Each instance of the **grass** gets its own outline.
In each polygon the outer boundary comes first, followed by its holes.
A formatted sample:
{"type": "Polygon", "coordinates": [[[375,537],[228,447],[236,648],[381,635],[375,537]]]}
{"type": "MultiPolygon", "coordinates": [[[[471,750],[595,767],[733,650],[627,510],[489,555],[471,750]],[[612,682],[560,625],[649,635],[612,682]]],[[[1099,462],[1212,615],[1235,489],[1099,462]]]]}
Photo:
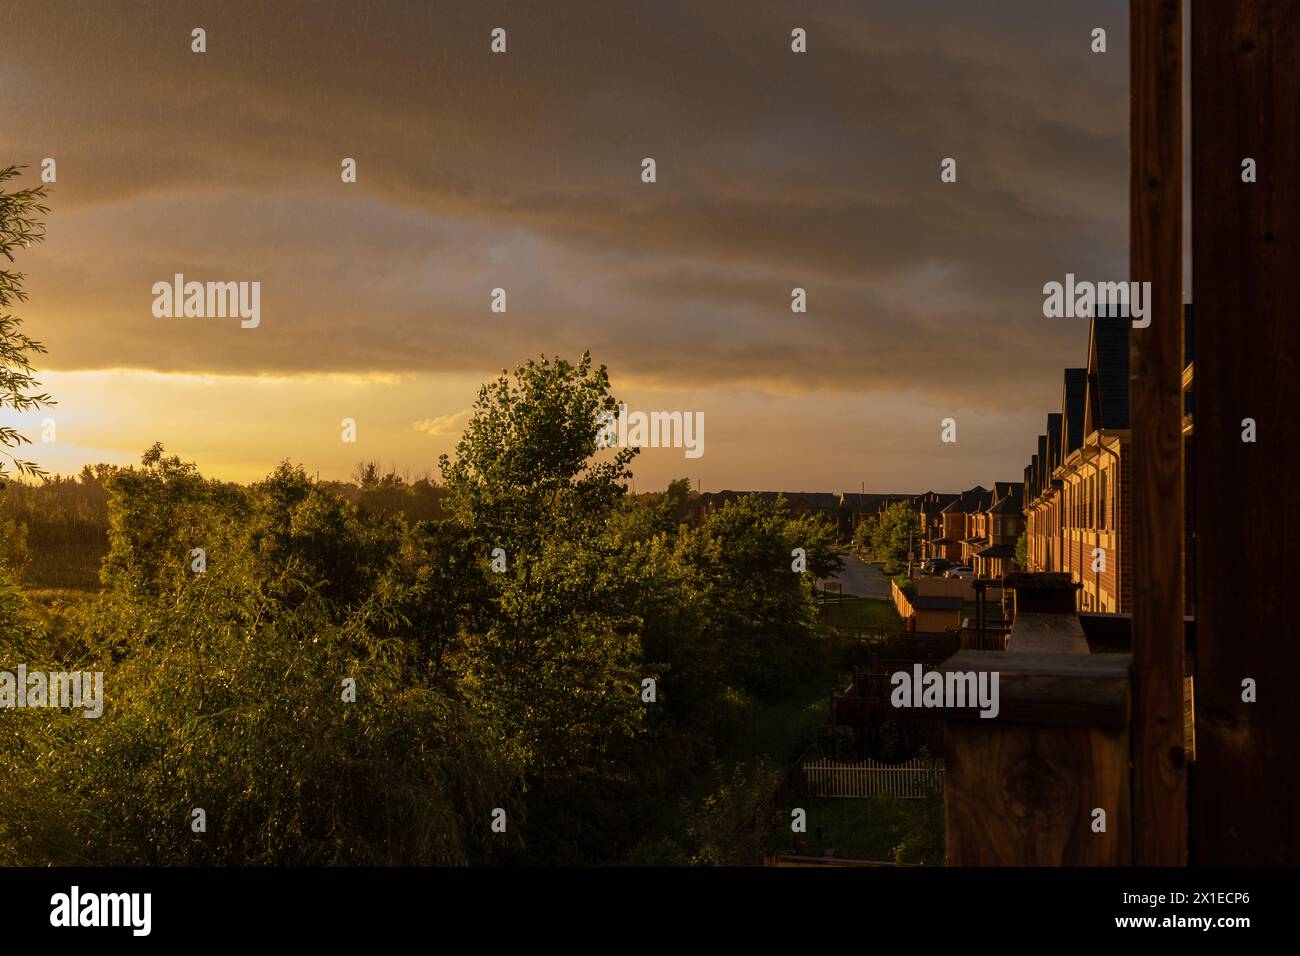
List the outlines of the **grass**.
{"type": "Polygon", "coordinates": [[[783,834],[776,849],[780,852],[809,856],[823,856],[827,850],[833,850],[836,857],[844,859],[936,865],[943,865],[942,797],[928,799],[866,798],[861,799],[804,797],[799,802],[807,812],[807,834],[783,834]]]}
{"type": "Polygon", "coordinates": [[[821,606],[821,623],[828,627],[854,627],[867,628],[882,627],[888,630],[896,630],[902,628],[902,622],[896,612],[891,600],[884,598],[861,598],[853,597],[835,601],[828,601],[821,606]]]}
{"type": "Polygon", "coordinates": [[[777,703],[759,705],[749,732],[726,749],[720,758],[725,762],[751,762],[764,756],[772,766],[783,769],[795,760],[829,722],[829,700],[832,687],[848,679],[828,670],[801,683],[788,698],[777,703]]]}

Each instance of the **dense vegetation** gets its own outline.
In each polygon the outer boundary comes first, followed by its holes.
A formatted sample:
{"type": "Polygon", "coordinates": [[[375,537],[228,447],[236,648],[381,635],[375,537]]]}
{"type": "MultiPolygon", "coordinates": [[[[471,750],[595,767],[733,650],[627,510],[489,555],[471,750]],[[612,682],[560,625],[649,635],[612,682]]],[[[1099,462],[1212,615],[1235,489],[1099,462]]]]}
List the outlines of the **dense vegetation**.
{"type": "Polygon", "coordinates": [[[753,862],[752,811],[772,774],[759,763],[716,777],[711,764],[753,720],[756,704],[780,701],[828,664],[817,633],[813,580],[835,570],[834,528],[750,496],[699,522],[690,520],[690,485],[680,480],[660,495],[625,495],[633,450],[597,450],[597,412],[616,408],[605,371],[585,356],[577,364],[543,358],[483,386],[456,455],[440,462],[441,481],[403,482],[361,469],[356,486],[319,483],[288,462],[251,488],[214,481],[155,445],[135,468],[99,468],[39,487],[12,484],[0,500],[0,667],[104,670],[106,707],[99,720],[47,709],[6,710],[0,728],[0,863],[200,863],[753,862]],[[61,549],[98,566],[101,588],[51,621],[15,584],[25,557],[61,549]],[[688,801],[688,780],[717,779],[718,786],[688,801]],[[808,573],[792,572],[793,549],[807,551],[808,573]],[[206,811],[206,833],[190,827],[195,808],[206,811]],[[506,813],[505,834],[490,827],[497,808],[506,813]]]}
{"type": "Polygon", "coordinates": [[[854,536],[854,546],[859,553],[881,563],[886,574],[892,575],[907,568],[909,554],[919,554],[921,543],[920,527],[917,514],[907,502],[896,502],[889,505],[877,520],[865,521],[858,526],[854,536]]]}

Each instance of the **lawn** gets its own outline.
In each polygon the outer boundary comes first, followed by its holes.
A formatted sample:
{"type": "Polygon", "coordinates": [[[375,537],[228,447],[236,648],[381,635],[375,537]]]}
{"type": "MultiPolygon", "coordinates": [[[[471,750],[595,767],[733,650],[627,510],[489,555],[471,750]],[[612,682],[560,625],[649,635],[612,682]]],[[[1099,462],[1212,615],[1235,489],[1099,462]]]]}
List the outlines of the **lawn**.
{"type": "Polygon", "coordinates": [[[828,627],[865,628],[881,627],[891,631],[901,629],[902,623],[891,600],[883,598],[847,597],[840,600],[830,600],[821,605],[821,623],[828,627]]]}
{"type": "Polygon", "coordinates": [[[860,799],[804,797],[795,799],[807,812],[807,834],[782,834],[773,842],[776,852],[819,857],[833,849],[835,857],[843,859],[935,865],[943,864],[943,808],[941,795],[927,799],[866,798],[860,799]]]}

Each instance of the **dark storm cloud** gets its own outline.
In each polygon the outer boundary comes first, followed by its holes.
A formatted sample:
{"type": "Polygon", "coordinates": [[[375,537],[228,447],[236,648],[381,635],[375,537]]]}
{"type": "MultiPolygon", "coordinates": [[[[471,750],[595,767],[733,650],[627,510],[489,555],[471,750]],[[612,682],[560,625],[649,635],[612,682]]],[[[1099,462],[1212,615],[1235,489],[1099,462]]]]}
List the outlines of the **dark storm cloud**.
{"type": "Polygon", "coordinates": [[[1122,279],[1127,187],[1125,6],[1117,2],[1075,9],[1053,4],[816,3],[201,3],[9,2],[0,14],[0,115],[9,161],[60,161],[49,244],[27,262],[53,364],[64,369],[121,366],[187,371],[456,371],[500,368],[533,353],[590,349],[620,373],[670,385],[738,383],[795,391],[919,389],[984,407],[1012,408],[1078,362],[1082,328],[1041,318],[1041,284],[1066,273],[1122,279]],[[256,331],[151,316],[149,285],[178,271],[197,279],[261,279],[264,325],[256,331]],[[511,297],[507,316],[488,313],[488,290],[502,285],[511,297]],[[511,52],[492,57],[487,32],[507,28],[511,52]],[[359,184],[338,183],[341,157],[359,160],[359,184]],[[808,289],[810,313],[789,312],[790,287],[808,289]],[[789,53],[791,27],[808,29],[809,54],[789,53]],[[1109,29],[1110,52],[1089,53],[1092,27],[1109,29]],[[939,160],[958,158],[958,183],[939,183],[939,160]],[[656,157],[659,182],[639,183],[641,157],[656,157]],[[190,29],[206,28],[209,53],[189,53],[190,29]]]}

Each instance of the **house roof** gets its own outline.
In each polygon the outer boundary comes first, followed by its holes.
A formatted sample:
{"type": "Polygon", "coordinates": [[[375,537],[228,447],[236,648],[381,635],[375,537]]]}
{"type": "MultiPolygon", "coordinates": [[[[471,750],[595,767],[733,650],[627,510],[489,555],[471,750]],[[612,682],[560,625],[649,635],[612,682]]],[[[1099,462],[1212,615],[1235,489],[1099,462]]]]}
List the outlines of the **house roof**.
{"type": "Polygon", "coordinates": [[[900,501],[911,501],[915,496],[905,494],[883,493],[854,493],[844,492],[839,496],[845,506],[856,511],[877,511],[883,506],[900,501]]]}
{"type": "Polygon", "coordinates": [[[1042,465],[1042,476],[1036,493],[1044,491],[1050,486],[1052,473],[1061,461],[1061,455],[1063,416],[1059,411],[1047,415],[1046,458],[1042,465]]]}
{"type": "Polygon", "coordinates": [[[1022,510],[1022,506],[1020,501],[1017,496],[1011,495],[1007,495],[1002,498],[989,509],[991,513],[1004,514],[1020,514],[1022,510]]]}
{"type": "Polygon", "coordinates": [[[767,501],[773,501],[783,497],[788,508],[801,501],[817,509],[835,509],[839,507],[840,496],[832,493],[779,492],[769,491],[744,491],[724,490],[719,492],[704,493],[700,497],[709,502],[719,505],[738,500],[749,495],[755,495],[767,501]]]}
{"type": "Polygon", "coordinates": [[[1002,544],[992,545],[976,552],[975,556],[979,557],[992,559],[1003,558],[1014,558],[1015,553],[1015,549],[1014,545],[1002,544]]]}
{"type": "Polygon", "coordinates": [[[1124,429],[1129,427],[1129,336],[1131,325],[1126,314],[1119,318],[1093,318],[1091,327],[1087,381],[1086,427],[1090,431],[1105,429],[1124,429]]]}
{"type": "Polygon", "coordinates": [[[918,498],[918,507],[928,513],[933,512],[942,512],[947,506],[961,498],[960,493],[946,493],[928,492],[918,498]]]}
{"type": "Polygon", "coordinates": [[[1062,436],[1063,444],[1061,454],[1056,464],[1060,464],[1072,452],[1082,446],[1083,439],[1084,413],[1088,368],[1065,368],[1064,373],[1064,382],[1062,402],[1062,436]]]}
{"type": "Polygon", "coordinates": [[[991,502],[991,492],[981,486],[976,486],[961,493],[959,497],[943,509],[943,513],[976,513],[985,509],[991,502]]]}

